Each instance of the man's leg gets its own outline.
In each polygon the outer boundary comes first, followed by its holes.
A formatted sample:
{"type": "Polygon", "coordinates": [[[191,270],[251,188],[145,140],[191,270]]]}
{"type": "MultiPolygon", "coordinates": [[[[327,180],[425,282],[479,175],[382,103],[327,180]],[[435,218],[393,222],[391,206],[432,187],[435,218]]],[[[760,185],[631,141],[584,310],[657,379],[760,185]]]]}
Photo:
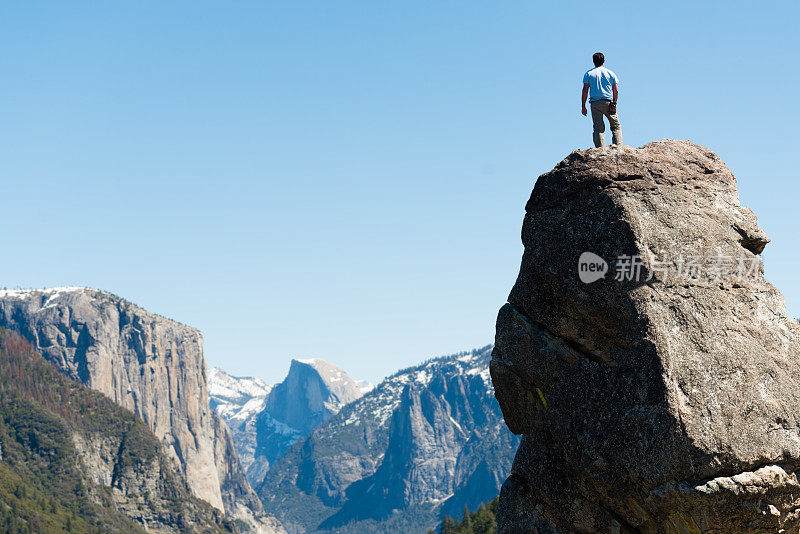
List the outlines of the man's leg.
{"type": "Polygon", "coordinates": [[[612,143],[615,145],[621,145],[623,144],[621,128],[620,122],[617,114],[616,113],[610,114],[608,116],[610,128],[612,132],[612,143]]]}
{"type": "Polygon", "coordinates": [[[590,104],[593,123],[593,138],[595,147],[601,147],[605,146],[604,136],[605,126],[603,118],[604,114],[603,109],[603,101],[595,101],[590,104]]]}

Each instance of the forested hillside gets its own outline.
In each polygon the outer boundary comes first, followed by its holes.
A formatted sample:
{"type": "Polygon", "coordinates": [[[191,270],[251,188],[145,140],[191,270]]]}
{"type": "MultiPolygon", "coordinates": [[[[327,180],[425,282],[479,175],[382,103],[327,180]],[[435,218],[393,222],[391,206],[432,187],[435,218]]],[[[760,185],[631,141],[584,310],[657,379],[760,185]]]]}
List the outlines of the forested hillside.
{"type": "Polygon", "coordinates": [[[18,335],[0,327],[0,531],[11,533],[58,533],[63,532],[100,533],[141,533],[145,528],[165,532],[233,533],[236,529],[208,504],[193,497],[164,456],[159,441],[139,419],[101,394],[62,376],[18,335]]]}
{"type": "Polygon", "coordinates": [[[437,531],[430,531],[429,534],[495,534],[497,530],[497,525],[496,516],[499,497],[495,497],[493,500],[485,504],[481,504],[474,512],[465,507],[463,515],[455,518],[445,515],[437,531]]]}

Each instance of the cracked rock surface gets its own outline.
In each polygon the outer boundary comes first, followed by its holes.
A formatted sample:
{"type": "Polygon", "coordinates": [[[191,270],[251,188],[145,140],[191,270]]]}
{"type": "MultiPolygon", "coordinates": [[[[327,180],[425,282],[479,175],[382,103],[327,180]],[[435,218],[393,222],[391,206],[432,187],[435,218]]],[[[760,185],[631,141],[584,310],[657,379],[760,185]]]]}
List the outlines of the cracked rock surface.
{"type": "Polygon", "coordinates": [[[740,205],[734,176],[713,152],[690,142],[663,140],[638,148],[593,149],[575,152],[538,180],[527,204],[522,236],[525,249],[518,279],[498,317],[491,372],[496,394],[510,430],[523,436],[511,474],[501,490],[499,532],[632,532],[798,533],[800,522],[800,325],[787,316],[782,295],[765,280],[760,254],[769,241],[752,212],[740,205]],[[589,251],[608,262],[606,275],[586,284],[579,275],[579,257],[589,251]]]}

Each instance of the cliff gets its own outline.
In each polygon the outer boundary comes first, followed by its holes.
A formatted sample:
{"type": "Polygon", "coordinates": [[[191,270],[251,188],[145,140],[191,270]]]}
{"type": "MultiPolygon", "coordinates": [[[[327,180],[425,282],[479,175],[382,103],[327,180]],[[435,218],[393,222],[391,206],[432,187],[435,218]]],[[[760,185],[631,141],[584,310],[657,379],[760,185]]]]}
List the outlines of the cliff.
{"type": "Polygon", "coordinates": [[[192,496],[182,477],[176,472],[155,435],[131,412],[116,405],[103,395],[63,377],[26,342],[16,334],[0,328],[0,481],[0,527],[5,532],[119,532],[212,533],[233,532],[232,524],[207,503],[192,496]]]}
{"type": "Polygon", "coordinates": [[[517,281],[499,314],[491,371],[497,397],[511,431],[524,435],[510,475],[501,492],[498,520],[500,532],[703,532],[752,533],[797,532],[800,510],[800,329],[796,320],[787,318],[782,295],[765,280],[760,254],[769,241],[750,210],[740,206],[734,176],[713,152],[689,142],[664,140],[636,149],[628,147],[575,152],[538,179],[527,206],[521,237],[525,248],[517,281]]]}
{"type": "MultiPolygon", "coordinates": [[[[41,354],[65,375],[103,393],[116,403],[138,415],[160,440],[169,458],[175,462],[194,495],[232,516],[259,525],[262,507],[241,469],[233,442],[225,424],[210,407],[201,334],[196,330],[148,312],[122,299],[105,292],[83,288],[58,288],[45,290],[0,291],[0,326],[16,331],[28,339],[41,354]]],[[[268,521],[259,527],[268,533],[275,526],[268,521]]]]}
{"type": "Polygon", "coordinates": [[[358,384],[342,370],[330,362],[317,358],[302,360],[293,359],[286,379],[274,387],[268,396],[265,409],[274,419],[295,429],[304,435],[339,411],[341,407],[359,398],[362,394],[358,384]]]}

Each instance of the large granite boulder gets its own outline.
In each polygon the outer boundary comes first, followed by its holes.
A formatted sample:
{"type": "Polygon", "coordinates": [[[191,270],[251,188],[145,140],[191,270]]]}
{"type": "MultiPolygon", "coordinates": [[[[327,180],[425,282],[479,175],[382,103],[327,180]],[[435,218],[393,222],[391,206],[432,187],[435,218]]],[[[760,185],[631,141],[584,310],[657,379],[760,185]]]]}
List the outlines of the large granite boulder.
{"type": "Polygon", "coordinates": [[[800,325],[786,316],[783,297],[765,278],[759,255],[769,241],[750,210],[740,206],[734,176],[712,151],[689,142],[664,140],[638,148],[593,149],[575,152],[538,180],[527,204],[522,236],[525,249],[518,279],[498,317],[491,375],[509,429],[523,437],[512,471],[501,492],[499,518],[500,532],[716,532],[721,533],[798,532],[800,509],[800,325]]]}

